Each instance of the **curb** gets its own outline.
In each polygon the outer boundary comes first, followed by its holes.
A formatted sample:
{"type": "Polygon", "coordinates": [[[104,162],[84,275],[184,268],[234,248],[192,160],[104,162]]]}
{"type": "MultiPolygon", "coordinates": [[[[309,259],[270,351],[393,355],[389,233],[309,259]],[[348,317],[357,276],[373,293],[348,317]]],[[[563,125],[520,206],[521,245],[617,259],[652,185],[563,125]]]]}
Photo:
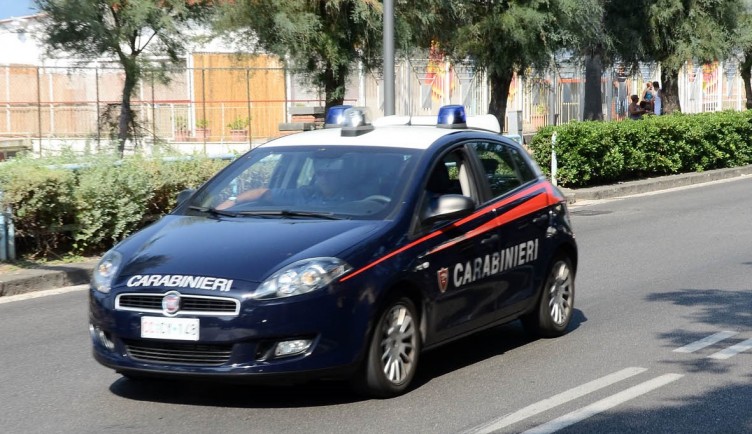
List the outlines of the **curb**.
{"type": "Polygon", "coordinates": [[[76,285],[84,284],[90,281],[91,274],[98,261],[92,260],[83,262],[58,265],[49,265],[38,268],[30,269],[23,269],[0,274],[0,297],[15,295],[76,285]]]}
{"type": "Polygon", "coordinates": [[[675,188],[752,175],[752,165],[733,168],[719,169],[702,172],[680,174],[634,181],[625,182],[612,185],[575,189],[560,188],[571,205],[577,201],[596,200],[616,198],[638,194],[653,192],[675,188]]]}

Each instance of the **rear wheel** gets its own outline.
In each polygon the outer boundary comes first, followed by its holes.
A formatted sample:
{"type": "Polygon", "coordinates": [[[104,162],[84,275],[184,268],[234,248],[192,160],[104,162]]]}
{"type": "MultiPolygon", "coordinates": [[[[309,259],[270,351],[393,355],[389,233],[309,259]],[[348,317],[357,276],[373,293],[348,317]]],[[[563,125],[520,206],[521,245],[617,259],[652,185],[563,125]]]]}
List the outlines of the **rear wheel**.
{"type": "Polygon", "coordinates": [[[365,362],[364,371],[357,380],[359,390],[369,396],[383,398],[398,395],[406,391],[416,372],[421,342],[418,328],[419,320],[416,308],[410,298],[402,297],[389,302],[381,313],[372,336],[365,362]]]}
{"type": "Polygon", "coordinates": [[[531,312],[522,318],[523,325],[528,332],[543,337],[556,337],[564,334],[571,320],[573,312],[575,289],[574,281],[575,275],[571,260],[566,257],[557,257],[552,263],[542,289],[537,307],[531,312]]]}

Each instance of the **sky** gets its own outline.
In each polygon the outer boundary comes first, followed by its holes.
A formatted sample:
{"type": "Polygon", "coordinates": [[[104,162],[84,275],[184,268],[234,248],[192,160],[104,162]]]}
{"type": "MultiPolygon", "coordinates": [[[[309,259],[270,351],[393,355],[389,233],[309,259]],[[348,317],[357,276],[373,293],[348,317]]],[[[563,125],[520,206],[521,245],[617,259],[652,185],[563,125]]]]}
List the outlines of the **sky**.
{"type": "Polygon", "coordinates": [[[31,8],[33,4],[32,0],[0,0],[0,19],[5,19],[13,17],[32,15],[34,12],[31,8]]]}

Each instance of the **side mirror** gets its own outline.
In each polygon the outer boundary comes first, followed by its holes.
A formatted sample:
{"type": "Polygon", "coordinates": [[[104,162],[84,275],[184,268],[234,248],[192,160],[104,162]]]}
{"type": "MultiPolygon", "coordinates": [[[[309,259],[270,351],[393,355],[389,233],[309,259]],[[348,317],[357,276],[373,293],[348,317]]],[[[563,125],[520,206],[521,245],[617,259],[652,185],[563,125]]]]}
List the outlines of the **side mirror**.
{"type": "Polygon", "coordinates": [[[177,196],[176,202],[176,206],[178,206],[187,200],[192,196],[195,191],[195,189],[187,189],[178,193],[177,196]]]}
{"type": "Polygon", "coordinates": [[[475,204],[472,199],[464,195],[452,194],[447,194],[434,199],[429,200],[422,210],[420,216],[422,223],[427,224],[431,224],[438,221],[458,219],[470,215],[475,209],[475,204]]]}

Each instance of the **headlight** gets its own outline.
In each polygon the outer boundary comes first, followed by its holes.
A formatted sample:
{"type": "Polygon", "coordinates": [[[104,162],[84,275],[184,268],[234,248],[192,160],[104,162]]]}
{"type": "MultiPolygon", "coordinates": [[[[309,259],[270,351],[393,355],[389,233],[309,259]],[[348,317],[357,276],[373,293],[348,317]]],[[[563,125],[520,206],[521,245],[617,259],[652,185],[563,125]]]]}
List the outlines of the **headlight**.
{"type": "Polygon", "coordinates": [[[262,283],[250,297],[257,299],[272,299],[299,295],[323,288],[339,277],[351,270],[350,265],[336,258],[324,257],[303,260],[292,264],[275,273],[262,283]]]}
{"type": "Polygon", "coordinates": [[[95,289],[103,293],[109,293],[111,289],[111,285],[113,280],[118,274],[122,260],[122,255],[116,251],[112,250],[104,255],[94,270],[92,278],[92,284],[95,289]]]}

